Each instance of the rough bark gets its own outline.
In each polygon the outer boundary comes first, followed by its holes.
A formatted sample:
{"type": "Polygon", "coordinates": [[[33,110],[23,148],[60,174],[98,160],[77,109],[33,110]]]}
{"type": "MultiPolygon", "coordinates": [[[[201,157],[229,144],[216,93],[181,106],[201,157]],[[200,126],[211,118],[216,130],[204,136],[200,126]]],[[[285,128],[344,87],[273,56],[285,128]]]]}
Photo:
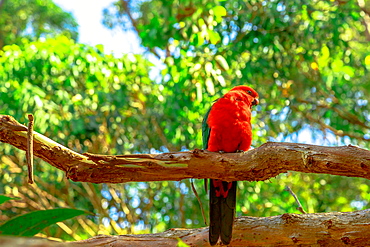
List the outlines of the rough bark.
{"type": "MultiPolygon", "coordinates": [[[[233,235],[233,239],[229,246],[261,246],[265,247],[286,246],[322,246],[329,247],[352,246],[370,246],[370,210],[357,211],[359,212],[343,213],[292,214],[289,214],[262,218],[256,217],[240,217],[235,220],[233,235]]],[[[196,229],[170,229],[162,233],[152,234],[128,235],[109,236],[103,235],[99,235],[86,240],[66,243],[60,246],[112,246],[116,247],[131,246],[177,246],[178,238],[190,246],[210,246],[208,240],[208,227],[196,229]]],[[[19,239],[14,239],[17,243],[21,242],[23,246],[55,246],[55,242],[48,243],[44,241],[38,240],[39,245],[35,245],[35,241],[29,242],[25,239],[19,239]]],[[[0,238],[0,244],[6,244],[4,246],[21,246],[12,244],[12,239],[8,238],[0,238]]]]}
{"type": "MultiPolygon", "coordinates": [[[[98,183],[119,183],[135,181],[173,181],[191,178],[201,179],[206,178],[220,179],[228,181],[259,181],[268,179],[289,171],[295,171],[309,173],[322,173],[352,177],[370,178],[370,151],[354,146],[329,147],[292,143],[267,143],[257,148],[244,153],[215,153],[196,149],[192,151],[171,153],[152,154],[116,155],[79,154],[34,131],[34,155],[42,159],[57,168],[64,171],[69,179],[76,181],[98,183]]],[[[0,141],[14,146],[24,151],[27,147],[27,127],[20,124],[10,116],[0,115],[0,141]]]]}
{"type": "MultiPolygon", "coordinates": [[[[328,213],[306,214],[301,215],[297,214],[285,214],[277,216],[267,217],[262,218],[256,217],[241,217],[236,219],[233,232],[233,239],[229,246],[331,246],[335,247],[344,246],[370,246],[370,210],[347,213],[328,213]]],[[[177,242],[176,238],[180,238],[182,241],[191,246],[210,246],[208,240],[208,228],[190,229],[171,229],[163,233],[157,234],[116,236],[98,236],[78,243],[85,243],[94,244],[98,246],[109,243],[115,246],[176,246],[177,242]]]]}

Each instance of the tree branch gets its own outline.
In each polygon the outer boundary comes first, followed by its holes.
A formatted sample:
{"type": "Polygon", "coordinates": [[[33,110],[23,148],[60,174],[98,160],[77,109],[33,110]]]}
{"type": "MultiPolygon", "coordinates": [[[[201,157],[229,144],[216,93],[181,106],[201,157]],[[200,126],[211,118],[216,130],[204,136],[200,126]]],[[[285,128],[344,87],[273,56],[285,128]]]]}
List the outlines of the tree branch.
{"type": "MultiPolygon", "coordinates": [[[[229,246],[322,246],[332,247],[345,246],[370,246],[370,210],[368,210],[346,213],[337,212],[333,213],[300,214],[285,214],[277,216],[267,217],[240,217],[236,219],[234,224],[232,241],[229,246]]],[[[86,240],[64,243],[60,246],[151,246],[177,246],[178,238],[190,246],[210,246],[208,240],[208,227],[196,229],[170,229],[162,233],[150,234],[128,235],[117,235],[113,236],[99,235],[86,240]]],[[[7,237],[0,237],[0,243],[6,243],[11,247],[15,244],[7,237]]],[[[36,240],[43,241],[39,239],[33,239],[28,244],[24,238],[21,246],[34,246],[36,240]]],[[[45,241],[42,246],[55,246],[56,242],[50,242],[55,245],[47,245],[45,241]]],[[[13,241],[21,241],[18,238],[13,241]]]]}
{"type": "MultiPolygon", "coordinates": [[[[289,171],[295,171],[307,173],[322,173],[352,177],[360,177],[370,179],[370,151],[353,146],[329,147],[292,143],[267,143],[257,148],[244,153],[217,153],[196,149],[192,151],[157,154],[112,155],[82,154],[77,153],[34,131],[34,155],[66,173],[66,177],[75,181],[98,183],[119,183],[135,181],[176,181],[189,178],[196,178],[201,179],[206,178],[221,179],[227,181],[259,181],[268,179],[289,171]]],[[[27,150],[27,127],[18,123],[12,116],[0,115],[0,141],[14,146],[23,150],[27,150]]]]}
{"type": "Polygon", "coordinates": [[[336,136],[344,137],[347,136],[353,139],[361,140],[366,142],[370,140],[369,139],[364,137],[365,136],[355,133],[343,132],[345,131],[341,130],[335,129],[335,128],[327,124],[325,124],[322,118],[317,118],[313,117],[310,113],[305,111],[303,112],[299,110],[297,106],[293,106],[292,104],[291,108],[302,115],[304,117],[308,119],[311,123],[315,123],[319,125],[321,127],[320,129],[324,132],[325,130],[329,130],[333,132],[336,136]]]}
{"type": "MultiPolygon", "coordinates": [[[[363,128],[370,129],[370,126],[368,126],[366,121],[361,121],[358,116],[358,115],[352,113],[348,111],[344,111],[343,109],[338,109],[339,105],[337,104],[332,104],[319,102],[315,102],[299,98],[296,98],[297,102],[306,104],[315,105],[319,108],[332,110],[338,114],[341,118],[346,120],[350,123],[354,125],[358,125],[363,128]]],[[[356,138],[358,137],[354,137],[352,138],[356,138]]]]}
{"type": "MultiPolygon", "coordinates": [[[[130,0],[122,0],[118,1],[121,3],[122,8],[125,12],[133,27],[136,32],[138,37],[140,37],[140,31],[138,27],[137,21],[135,19],[132,15],[132,13],[130,7],[130,0]]],[[[161,56],[155,50],[153,47],[147,47],[149,50],[154,55],[159,59],[161,59],[161,56]]]]}
{"type": "Polygon", "coordinates": [[[292,195],[295,200],[297,204],[298,205],[297,210],[299,210],[301,213],[306,214],[306,212],[303,208],[297,196],[292,190],[289,186],[286,186],[286,190],[292,195]]]}
{"type": "MultiPolygon", "coordinates": [[[[348,213],[328,213],[306,214],[302,215],[298,214],[285,214],[277,216],[267,217],[241,217],[236,219],[233,230],[233,239],[229,246],[335,246],[369,246],[370,242],[370,210],[365,210],[361,211],[348,213]]],[[[116,236],[99,236],[79,242],[93,244],[96,240],[100,243],[109,243],[115,246],[125,246],[147,244],[144,246],[176,246],[177,241],[176,238],[179,238],[190,246],[210,246],[208,240],[208,228],[200,228],[198,229],[171,229],[159,234],[130,235],[116,236]]]]}

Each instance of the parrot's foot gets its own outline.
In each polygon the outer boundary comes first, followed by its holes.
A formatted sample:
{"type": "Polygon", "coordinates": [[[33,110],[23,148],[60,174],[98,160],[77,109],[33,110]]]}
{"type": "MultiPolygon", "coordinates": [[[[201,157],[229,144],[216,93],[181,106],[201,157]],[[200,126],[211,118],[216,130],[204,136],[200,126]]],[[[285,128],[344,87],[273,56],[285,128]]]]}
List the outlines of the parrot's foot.
{"type": "Polygon", "coordinates": [[[237,150],[236,153],[246,153],[246,151],[242,150],[237,150]]]}
{"type": "Polygon", "coordinates": [[[226,153],[222,150],[221,150],[217,152],[221,153],[220,154],[226,153]]]}

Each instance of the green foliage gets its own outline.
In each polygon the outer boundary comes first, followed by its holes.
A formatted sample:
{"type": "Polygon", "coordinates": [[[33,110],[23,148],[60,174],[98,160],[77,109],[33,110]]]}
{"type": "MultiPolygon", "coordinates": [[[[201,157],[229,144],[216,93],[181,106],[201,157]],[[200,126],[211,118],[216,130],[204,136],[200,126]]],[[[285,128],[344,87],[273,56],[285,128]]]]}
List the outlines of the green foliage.
{"type": "Polygon", "coordinates": [[[42,36],[60,34],[62,33],[76,40],[78,35],[77,30],[77,24],[72,14],[64,11],[51,0],[2,0],[0,6],[0,50],[3,46],[16,43],[17,44],[21,44],[23,40],[27,39],[31,40],[35,40],[42,36]]]}
{"type": "MultiPolygon", "coordinates": [[[[223,88],[246,83],[256,88],[261,97],[261,105],[257,111],[255,144],[261,144],[269,138],[282,138],[298,132],[308,124],[315,129],[342,137],[341,141],[347,141],[346,136],[351,137],[354,144],[367,145],[369,126],[365,123],[367,119],[367,103],[369,83],[365,60],[370,51],[366,43],[362,17],[357,14],[362,10],[356,1],[349,1],[344,4],[334,4],[323,1],[303,1],[295,2],[261,1],[247,2],[238,0],[226,1],[200,0],[196,1],[170,1],[154,0],[121,7],[121,12],[109,14],[116,14],[117,24],[127,25],[127,16],[132,16],[134,12],[138,18],[131,21],[138,30],[143,45],[163,59],[166,65],[162,71],[164,88],[172,88],[171,93],[165,95],[165,99],[171,106],[191,103],[194,114],[198,112],[205,113],[212,100],[205,98],[214,95],[218,97],[224,93],[223,88]],[[175,97],[171,97],[172,93],[183,97],[180,103],[175,97]],[[187,91],[176,90],[187,87],[187,91]],[[165,49],[166,53],[158,52],[165,49]]],[[[187,114],[179,117],[179,122],[191,124],[193,119],[187,120],[187,114]]],[[[194,120],[199,121],[201,117],[197,116],[194,120]]],[[[189,148],[194,146],[189,142],[189,148]]],[[[183,134],[188,137],[185,130],[183,134]]]]}
{"type": "MultiPolygon", "coordinates": [[[[13,115],[22,121],[26,121],[24,112],[33,112],[37,122],[38,131],[51,135],[57,135],[55,140],[65,144],[90,140],[100,132],[104,133],[108,130],[117,135],[106,136],[103,141],[109,144],[114,143],[113,149],[110,149],[110,153],[129,151],[148,150],[152,147],[147,139],[141,140],[140,135],[149,129],[150,117],[142,114],[143,107],[149,100],[153,101],[157,100],[159,86],[152,86],[152,82],[148,77],[148,71],[150,64],[139,56],[130,54],[120,58],[116,58],[111,55],[105,55],[101,49],[79,44],[63,36],[57,38],[28,43],[21,47],[14,45],[5,47],[0,53],[0,81],[4,81],[0,87],[0,97],[5,101],[0,109],[0,113],[13,115]],[[133,125],[138,127],[141,122],[140,129],[133,129],[133,125]],[[124,123],[128,128],[120,128],[124,123]]],[[[87,151],[87,146],[76,151],[87,151]]],[[[146,139],[150,137],[144,134],[146,139]]]]}
{"type": "Polygon", "coordinates": [[[53,209],[47,210],[35,211],[22,215],[18,216],[7,221],[0,226],[0,235],[9,235],[18,236],[29,237],[33,236],[49,225],[87,213],[85,211],[73,209],[63,208],[65,209],[53,209]]]}
{"type": "Polygon", "coordinates": [[[18,199],[20,198],[13,197],[9,197],[4,195],[0,195],[0,204],[2,204],[10,200],[18,199]]]}

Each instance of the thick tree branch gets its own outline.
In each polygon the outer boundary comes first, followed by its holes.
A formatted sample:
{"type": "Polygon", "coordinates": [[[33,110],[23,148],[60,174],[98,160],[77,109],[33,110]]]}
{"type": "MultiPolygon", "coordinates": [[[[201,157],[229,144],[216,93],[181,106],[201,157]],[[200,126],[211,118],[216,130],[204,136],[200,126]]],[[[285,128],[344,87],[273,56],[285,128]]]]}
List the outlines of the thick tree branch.
{"type": "MultiPolygon", "coordinates": [[[[34,131],[34,155],[42,159],[57,168],[66,172],[66,176],[74,181],[79,181],[97,183],[120,183],[134,181],[162,181],[179,180],[189,178],[196,178],[200,179],[207,178],[221,179],[229,181],[239,181],[243,180],[254,181],[265,180],[288,171],[295,171],[309,173],[322,173],[353,177],[361,177],[370,179],[370,151],[353,146],[329,147],[292,143],[267,143],[257,148],[244,153],[228,153],[220,154],[196,149],[192,151],[171,153],[155,154],[111,155],[79,154],[34,131]]],[[[20,124],[10,116],[0,115],[0,141],[14,146],[23,150],[27,150],[27,127],[20,124]]]]}
{"type": "MultiPolygon", "coordinates": [[[[296,214],[285,214],[277,216],[267,217],[241,217],[236,219],[233,231],[233,239],[229,246],[336,246],[370,246],[370,210],[347,213],[329,213],[307,214],[302,215],[296,214]]],[[[187,244],[191,246],[210,246],[208,240],[208,228],[202,228],[198,229],[171,229],[163,233],[157,234],[135,235],[111,236],[99,236],[79,242],[92,244],[96,241],[99,243],[109,243],[113,246],[176,246],[177,241],[176,238],[179,238],[187,244]]]]}
{"type": "MultiPolygon", "coordinates": [[[[342,213],[338,212],[334,213],[301,214],[285,214],[277,216],[258,218],[260,217],[240,217],[235,220],[233,232],[233,239],[229,246],[275,246],[323,246],[328,247],[351,246],[370,246],[370,210],[357,211],[359,212],[342,213]]],[[[162,233],[152,234],[128,235],[121,235],[111,236],[99,235],[86,240],[61,244],[60,246],[138,246],[177,246],[178,238],[190,246],[210,246],[208,240],[208,227],[196,229],[170,229],[162,233]]],[[[0,239],[0,243],[6,243],[13,247],[14,243],[9,238],[5,238],[8,242],[4,241],[4,237],[0,239]]],[[[21,246],[35,246],[35,240],[28,243],[24,239],[21,246]]],[[[55,246],[55,241],[48,245],[44,242],[42,246],[55,246]]],[[[19,238],[13,240],[20,242],[19,238]]]]}

